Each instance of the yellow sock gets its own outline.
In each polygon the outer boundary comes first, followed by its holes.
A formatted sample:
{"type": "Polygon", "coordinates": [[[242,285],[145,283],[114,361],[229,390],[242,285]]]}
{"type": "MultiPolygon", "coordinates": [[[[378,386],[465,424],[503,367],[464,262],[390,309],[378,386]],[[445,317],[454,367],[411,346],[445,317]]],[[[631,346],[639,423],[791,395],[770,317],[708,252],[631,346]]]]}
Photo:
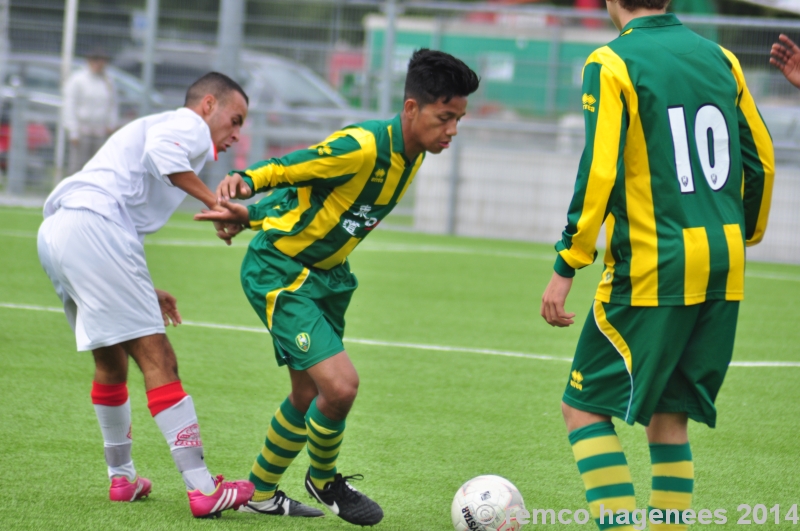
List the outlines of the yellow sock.
{"type": "Polygon", "coordinates": [[[660,524],[650,523],[650,531],[686,531],[689,526],[683,523],[682,512],[690,508],[692,504],[694,471],[690,446],[688,443],[682,445],[651,444],[650,449],[652,468],[652,491],[649,504],[649,511],[656,509],[661,510],[660,524]]]}
{"type": "Polygon", "coordinates": [[[644,517],[644,511],[636,511],[636,503],[630,470],[612,422],[599,422],[573,431],[568,435],[573,451],[586,491],[586,496],[590,509],[590,513],[601,530],[610,529],[617,531],[634,531],[635,518],[644,517]]]}

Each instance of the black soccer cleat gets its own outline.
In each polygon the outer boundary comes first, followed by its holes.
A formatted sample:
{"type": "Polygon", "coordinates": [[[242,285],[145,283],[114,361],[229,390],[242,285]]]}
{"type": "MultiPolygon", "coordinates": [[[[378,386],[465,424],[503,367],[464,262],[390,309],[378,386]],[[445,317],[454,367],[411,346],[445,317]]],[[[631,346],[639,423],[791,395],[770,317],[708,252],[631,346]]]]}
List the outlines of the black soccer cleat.
{"type": "Polygon", "coordinates": [[[282,490],[277,490],[273,498],[260,502],[249,501],[238,508],[239,512],[260,514],[276,516],[305,517],[325,517],[324,512],[316,508],[308,506],[290,498],[282,490]]]}
{"type": "Polygon", "coordinates": [[[349,523],[364,526],[372,526],[378,524],[383,519],[383,512],[380,506],[375,502],[349,484],[347,480],[360,480],[364,478],[360,474],[344,477],[340,474],[336,474],[333,480],[327,483],[323,489],[316,488],[310,477],[310,472],[307,472],[305,483],[306,488],[310,495],[322,504],[333,513],[349,523]]]}

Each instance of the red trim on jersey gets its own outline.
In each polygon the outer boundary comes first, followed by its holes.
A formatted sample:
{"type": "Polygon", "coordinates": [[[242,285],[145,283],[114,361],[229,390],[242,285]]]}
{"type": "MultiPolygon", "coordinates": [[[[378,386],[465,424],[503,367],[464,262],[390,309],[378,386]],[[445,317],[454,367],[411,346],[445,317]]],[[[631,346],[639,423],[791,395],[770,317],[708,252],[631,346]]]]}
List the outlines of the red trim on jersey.
{"type": "Polygon", "coordinates": [[[217,161],[218,161],[218,151],[216,145],[212,145],[214,153],[214,160],[217,161]]]}
{"type": "Polygon", "coordinates": [[[146,393],[148,400],[148,407],[153,418],[161,412],[175,405],[188,395],[184,391],[180,381],[177,381],[152,389],[146,393]]]}
{"type": "Polygon", "coordinates": [[[127,401],[129,396],[126,383],[110,385],[102,384],[94,381],[91,393],[92,403],[96,405],[110,406],[115,407],[124,405],[127,401]]]}

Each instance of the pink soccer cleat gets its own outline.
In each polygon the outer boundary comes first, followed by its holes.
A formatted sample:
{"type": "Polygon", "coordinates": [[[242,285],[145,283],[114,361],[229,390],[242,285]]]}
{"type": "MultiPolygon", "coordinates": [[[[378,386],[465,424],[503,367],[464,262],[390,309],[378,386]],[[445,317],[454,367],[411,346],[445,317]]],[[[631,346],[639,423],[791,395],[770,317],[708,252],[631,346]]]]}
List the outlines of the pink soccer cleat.
{"type": "Polygon", "coordinates": [[[219,517],[221,512],[228,509],[236,509],[248,501],[252,496],[255,489],[254,485],[248,481],[243,480],[228,482],[223,482],[223,476],[219,475],[215,480],[216,488],[211,494],[205,494],[198,489],[187,492],[190,503],[190,508],[194,517],[199,518],[210,518],[219,517]]]}
{"type": "Polygon", "coordinates": [[[109,491],[109,497],[111,501],[126,502],[132,502],[141,498],[148,496],[151,491],[152,485],[151,481],[137,475],[133,482],[124,476],[116,476],[112,477],[111,485],[109,491]]]}

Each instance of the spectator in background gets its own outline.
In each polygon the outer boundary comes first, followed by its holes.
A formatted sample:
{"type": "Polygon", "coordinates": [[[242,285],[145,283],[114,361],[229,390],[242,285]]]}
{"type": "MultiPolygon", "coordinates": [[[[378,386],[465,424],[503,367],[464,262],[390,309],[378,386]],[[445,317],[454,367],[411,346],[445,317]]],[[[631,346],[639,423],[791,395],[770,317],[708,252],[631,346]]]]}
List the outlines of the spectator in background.
{"type": "Polygon", "coordinates": [[[771,54],[770,63],[781,71],[788,81],[797,88],[800,88],[800,48],[785,34],[779,36],[779,42],[774,43],[771,50],[771,54]]]}
{"type": "Polygon", "coordinates": [[[70,144],[68,164],[68,176],[77,173],[99,149],[118,125],[119,112],[115,87],[112,80],[106,73],[106,67],[110,57],[105,51],[97,49],[87,56],[88,66],[73,73],[65,83],[63,104],[64,122],[70,144]]]}

